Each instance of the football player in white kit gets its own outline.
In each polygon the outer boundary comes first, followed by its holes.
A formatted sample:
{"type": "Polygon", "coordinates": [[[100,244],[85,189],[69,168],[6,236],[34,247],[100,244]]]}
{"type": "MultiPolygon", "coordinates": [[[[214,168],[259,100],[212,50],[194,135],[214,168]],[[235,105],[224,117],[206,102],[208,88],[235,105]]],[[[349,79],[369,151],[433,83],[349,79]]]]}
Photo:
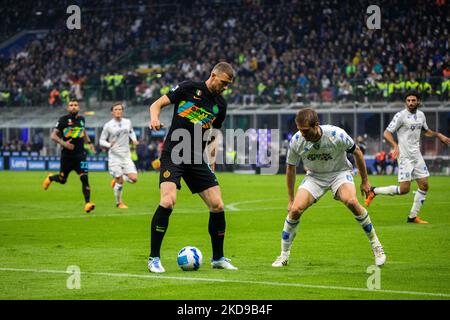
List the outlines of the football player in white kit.
{"type": "Polygon", "coordinates": [[[115,103],[111,108],[111,112],[113,119],[106,123],[103,128],[100,139],[100,144],[101,146],[109,149],[108,156],[108,161],[109,171],[113,178],[111,185],[114,190],[114,194],[117,208],[124,209],[129,208],[122,202],[123,186],[125,180],[131,183],[137,182],[137,171],[134,163],[131,159],[131,156],[129,144],[130,140],[136,146],[138,142],[130,120],[123,117],[124,108],[122,103],[115,103]]]}
{"type": "Polygon", "coordinates": [[[292,244],[297,232],[302,214],[331,188],[336,200],[343,202],[351,211],[365,232],[369,239],[375,258],[376,266],[382,266],[385,262],[386,256],[374,229],[367,211],[358,201],[352,173],[352,164],[347,160],[346,153],[353,153],[362,180],[360,188],[363,195],[369,192],[370,188],[363,154],[359,148],[343,129],[330,125],[320,125],[317,113],[311,109],[301,109],[296,116],[295,121],[299,131],[292,137],[287,157],[287,163],[286,174],[289,200],[288,207],[288,215],[285,220],[281,242],[281,254],[271,266],[276,267],[287,266],[292,244]],[[307,172],[295,195],[294,191],[296,176],[296,167],[301,159],[307,172]]]}
{"type": "Polygon", "coordinates": [[[406,222],[422,224],[429,223],[417,216],[425,200],[428,189],[428,179],[429,173],[425,162],[420,151],[420,141],[422,131],[426,137],[433,137],[437,138],[446,145],[450,145],[450,139],[441,133],[429,130],[424,113],[417,108],[421,105],[420,97],[416,92],[411,92],[406,94],[405,98],[406,108],[396,114],[384,132],[384,137],[392,145],[394,159],[398,159],[398,178],[399,186],[373,187],[366,197],[365,203],[368,207],[376,195],[403,195],[409,192],[412,180],[416,180],[418,185],[418,189],[415,194],[413,204],[406,222]],[[393,133],[397,132],[398,143],[394,140],[393,133]]]}

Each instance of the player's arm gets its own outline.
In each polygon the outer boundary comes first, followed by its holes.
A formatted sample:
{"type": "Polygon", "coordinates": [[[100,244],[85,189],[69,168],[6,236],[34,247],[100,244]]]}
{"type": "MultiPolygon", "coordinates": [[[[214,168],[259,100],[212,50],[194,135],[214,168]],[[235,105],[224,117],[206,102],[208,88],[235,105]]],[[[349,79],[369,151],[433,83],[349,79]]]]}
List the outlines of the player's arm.
{"type": "Polygon", "coordinates": [[[61,134],[59,130],[60,129],[54,128],[51,134],[51,139],[63,147],[69,150],[73,150],[75,146],[69,142],[72,140],[65,141],[61,138],[61,134]]]}
{"type": "Polygon", "coordinates": [[[129,136],[131,140],[134,145],[138,145],[139,144],[139,140],[138,142],[136,134],[134,131],[133,127],[131,123],[131,120],[130,122],[130,129],[129,136]]]}
{"type": "Polygon", "coordinates": [[[166,106],[171,104],[171,102],[168,96],[164,95],[165,96],[162,96],[154,102],[153,103],[149,108],[150,117],[149,128],[156,131],[160,130],[163,126],[163,125],[160,121],[160,117],[161,109],[165,107],[166,106]]]}
{"type": "Polygon", "coordinates": [[[367,170],[365,161],[364,156],[362,152],[359,147],[355,145],[355,150],[354,148],[353,154],[358,171],[361,177],[361,184],[360,189],[363,196],[367,195],[371,188],[368,178],[367,170]]]}
{"type": "Polygon", "coordinates": [[[207,156],[208,158],[208,162],[212,171],[214,172],[215,170],[216,154],[217,156],[218,141],[217,137],[213,134],[212,129],[210,133],[210,138],[207,144],[206,151],[207,156]]]}
{"type": "Polygon", "coordinates": [[[394,138],[393,133],[397,132],[403,124],[403,116],[402,112],[397,112],[394,116],[393,118],[384,132],[384,136],[385,140],[389,142],[393,149],[393,158],[396,159],[398,158],[400,154],[398,145],[394,138]]]}
{"type": "Polygon", "coordinates": [[[300,133],[298,131],[291,139],[290,144],[289,142],[289,147],[286,158],[286,180],[288,195],[288,211],[289,211],[294,201],[295,195],[296,168],[300,161],[301,157],[297,150],[302,147],[296,144],[300,137],[300,133]]]}
{"type": "Polygon", "coordinates": [[[212,124],[212,128],[209,129],[209,136],[206,149],[207,147],[208,162],[212,171],[215,172],[215,165],[217,156],[217,152],[219,144],[223,141],[223,137],[220,130],[222,127],[226,117],[226,109],[227,105],[225,101],[222,101],[220,111],[218,115],[214,120],[212,124]]]}
{"type": "Polygon", "coordinates": [[[429,129],[425,131],[424,134],[427,138],[428,137],[434,138],[433,137],[437,138],[443,143],[447,145],[450,145],[450,138],[446,136],[439,132],[433,131],[429,129]]]}
{"type": "Polygon", "coordinates": [[[296,171],[296,165],[294,165],[287,163],[286,170],[286,182],[287,186],[289,203],[288,204],[288,211],[292,205],[294,201],[295,195],[295,191],[296,171]]]}
{"type": "Polygon", "coordinates": [[[103,128],[99,141],[100,146],[106,148],[111,148],[113,144],[113,142],[108,142],[109,134],[107,126],[105,125],[103,128]]]}
{"type": "Polygon", "coordinates": [[[84,143],[88,145],[91,151],[91,152],[95,154],[96,152],[95,148],[90,139],[85,129],[84,130],[84,143]]]}
{"type": "Polygon", "coordinates": [[[400,154],[397,142],[395,140],[393,135],[390,131],[386,129],[384,132],[384,137],[391,145],[393,149],[393,154],[392,154],[394,159],[397,159],[400,154]]]}

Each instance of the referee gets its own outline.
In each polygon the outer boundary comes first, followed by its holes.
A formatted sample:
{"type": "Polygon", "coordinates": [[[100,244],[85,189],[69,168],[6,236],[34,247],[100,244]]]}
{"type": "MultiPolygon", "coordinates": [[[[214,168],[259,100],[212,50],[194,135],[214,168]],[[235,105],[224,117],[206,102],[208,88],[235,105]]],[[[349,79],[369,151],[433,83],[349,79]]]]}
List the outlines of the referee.
{"type": "MultiPolygon", "coordinates": [[[[211,262],[212,268],[237,270],[224,255],[223,248],[226,222],[221,192],[214,172],[214,164],[210,157],[209,164],[204,162],[202,157],[201,163],[196,164],[193,158],[197,159],[195,144],[193,140],[194,132],[201,127],[202,137],[205,131],[213,128],[220,129],[225,119],[227,104],[221,94],[232,83],[235,73],[231,65],[225,62],[216,64],[206,82],[198,82],[186,81],[172,88],[168,94],[161,97],[150,106],[150,129],[158,131],[162,126],[160,119],[160,111],[164,107],[174,103],[174,111],[171,126],[165,141],[161,156],[160,179],[160,203],[153,216],[151,224],[151,250],[148,265],[149,271],[159,273],[165,272],[160,260],[160,250],[168,225],[170,215],[175,205],[177,189],[181,188],[180,180],[183,179],[192,193],[198,193],[209,209],[210,213],[208,230],[211,238],[213,256],[211,262]],[[178,139],[172,137],[176,130],[190,133],[191,141],[191,155],[182,154],[183,160],[189,157],[189,161],[174,161],[171,156],[173,148],[179,143],[178,139]]],[[[206,147],[207,143],[202,141],[201,146],[202,155],[206,147]]]]}
{"type": "Polygon", "coordinates": [[[95,149],[92,144],[85,130],[85,117],[78,115],[80,109],[78,101],[71,99],[68,103],[67,108],[68,114],[59,119],[51,135],[51,139],[62,146],[60,165],[60,173],[53,175],[50,173],[44,181],[43,186],[44,190],[47,190],[52,182],[56,182],[61,184],[65,184],[71,171],[75,170],[80,177],[82,185],[82,191],[85,201],[84,209],[87,214],[95,208],[95,204],[90,201],[90,188],[88,180],[88,167],[86,159],[86,152],[84,149],[84,143],[88,144],[91,150],[95,153],[95,149]]]}

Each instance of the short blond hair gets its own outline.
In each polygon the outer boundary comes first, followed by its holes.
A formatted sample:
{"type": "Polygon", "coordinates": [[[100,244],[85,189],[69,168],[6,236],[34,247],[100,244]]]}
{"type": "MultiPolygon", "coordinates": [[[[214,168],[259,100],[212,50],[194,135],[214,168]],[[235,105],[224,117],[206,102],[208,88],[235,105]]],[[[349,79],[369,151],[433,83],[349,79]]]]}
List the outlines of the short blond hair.
{"type": "Polygon", "coordinates": [[[213,73],[224,73],[231,77],[233,79],[235,75],[235,71],[231,65],[229,63],[225,62],[218,62],[220,63],[216,64],[212,70],[213,73]]]}

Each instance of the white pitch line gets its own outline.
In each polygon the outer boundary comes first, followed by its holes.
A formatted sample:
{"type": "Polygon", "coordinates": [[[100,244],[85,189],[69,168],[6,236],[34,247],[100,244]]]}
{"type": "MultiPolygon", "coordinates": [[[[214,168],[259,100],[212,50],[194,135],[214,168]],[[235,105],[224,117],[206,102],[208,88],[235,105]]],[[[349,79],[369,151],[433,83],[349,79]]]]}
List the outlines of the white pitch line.
{"type": "Polygon", "coordinates": [[[237,202],[234,202],[226,205],[226,210],[231,211],[243,211],[243,210],[236,207],[237,206],[243,204],[256,203],[273,201],[277,201],[284,200],[284,199],[278,198],[274,199],[265,199],[249,200],[237,202]]]}
{"type": "MultiPolygon", "coordinates": [[[[174,276],[150,275],[139,274],[117,273],[95,272],[81,272],[80,275],[88,275],[114,277],[129,278],[152,279],[177,280],[213,282],[262,285],[287,287],[295,287],[315,289],[320,289],[363,292],[372,293],[386,293],[406,295],[431,296],[432,297],[442,297],[449,298],[450,294],[442,293],[435,293],[411,291],[377,289],[373,290],[366,288],[344,287],[337,286],[315,285],[296,283],[286,283],[262,281],[240,280],[225,279],[203,278],[180,277],[174,276]]],[[[2,268],[0,268],[0,271],[23,272],[42,273],[65,274],[72,274],[65,271],[59,270],[37,269],[2,268]]]]}
{"type": "MultiPolygon", "coordinates": [[[[131,216],[152,215],[152,212],[129,213],[105,214],[96,215],[95,212],[91,214],[82,214],[74,216],[51,216],[15,218],[8,218],[0,219],[0,222],[17,221],[47,220],[60,219],[85,219],[107,217],[124,217],[131,216]]],[[[277,211],[288,210],[283,208],[283,206],[255,208],[238,208],[235,206],[247,203],[255,203],[271,201],[279,201],[284,199],[261,199],[257,200],[252,200],[236,202],[226,205],[226,211],[230,212],[245,211],[270,211],[275,210],[277,211]]],[[[180,207],[180,209],[175,208],[174,213],[192,213],[207,210],[205,207],[191,208],[185,209],[180,207]]],[[[403,202],[401,203],[395,203],[391,204],[387,203],[382,204],[383,207],[393,207],[410,205],[410,202],[403,202]]],[[[336,208],[336,205],[324,205],[318,204],[311,207],[312,208],[325,209],[336,208]]],[[[450,204],[450,201],[441,201],[432,203],[436,204],[450,204]]]]}

